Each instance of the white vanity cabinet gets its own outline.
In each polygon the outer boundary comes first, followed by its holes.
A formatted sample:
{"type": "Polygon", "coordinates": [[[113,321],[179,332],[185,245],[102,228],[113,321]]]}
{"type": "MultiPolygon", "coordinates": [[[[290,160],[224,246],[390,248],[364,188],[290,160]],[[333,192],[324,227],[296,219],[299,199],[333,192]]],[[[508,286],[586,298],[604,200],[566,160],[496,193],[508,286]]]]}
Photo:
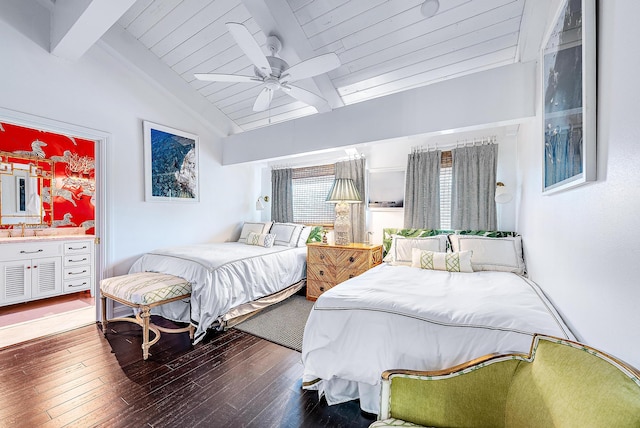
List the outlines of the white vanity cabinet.
{"type": "Polygon", "coordinates": [[[94,270],[93,261],[93,242],[89,240],[87,241],[79,241],[65,242],[64,248],[63,267],[63,292],[69,293],[86,290],[93,290],[93,274],[94,270]]]}
{"type": "Polygon", "coordinates": [[[0,244],[0,306],[6,305],[59,295],[70,292],[85,290],[93,290],[93,273],[94,269],[93,254],[93,240],[50,240],[40,240],[8,242],[0,244]]]}

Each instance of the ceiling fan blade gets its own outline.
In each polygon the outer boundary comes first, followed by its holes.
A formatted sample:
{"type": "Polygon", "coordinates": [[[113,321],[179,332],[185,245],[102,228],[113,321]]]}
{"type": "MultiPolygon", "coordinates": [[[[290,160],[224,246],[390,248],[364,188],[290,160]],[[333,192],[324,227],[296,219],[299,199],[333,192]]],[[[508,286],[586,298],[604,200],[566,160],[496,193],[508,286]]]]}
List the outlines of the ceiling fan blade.
{"type": "Polygon", "coordinates": [[[339,57],[334,53],[329,53],[314,57],[299,63],[289,68],[286,72],[288,76],[283,80],[291,81],[295,81],[319,75],[327,72],[339,67],[341,64],[339,57]]]}
{"type": "Polygon", "coordinates": [[[228,74],[206,73],[198,73],[193,75],[196,79],[204,81],[223,82],[246,83],[261,83],[261,81],[254,76],[236,75],[228,74]]]}
{"type": "Polygon", "coordinates": [[[238,45],[245,54],[263,75],[267,76],[271,74],[271,67],[261,48],[246,27],[240,23],[228,22],[226,26],[238,45]]]}
{"type": "Polygon", "coordinates": [[[327,101],[323,98],[305,89],[296,86],[290,85],[283,85],[282,89],[291,96],[311,106],[317,107],[322,105],[327,104],[327,101]]]}
{"type": "Polygon", "coordinates": [[[266,110],[269,106],[272,100],[273,96],[273,90],[265,87],[259,94],[255,101],[253,108],[253,112],[254,111],[258,112],[266,110]]]}

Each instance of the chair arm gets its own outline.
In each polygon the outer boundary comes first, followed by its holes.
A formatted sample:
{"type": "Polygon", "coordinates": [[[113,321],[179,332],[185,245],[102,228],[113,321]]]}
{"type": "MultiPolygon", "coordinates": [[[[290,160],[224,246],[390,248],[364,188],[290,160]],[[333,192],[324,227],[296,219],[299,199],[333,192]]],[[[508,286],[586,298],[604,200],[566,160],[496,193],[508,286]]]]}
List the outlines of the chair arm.
{"type": "Polygon", "coordinates": [[[394,418],[421,425],[434,426],[501,426],[504,422],[504,414],[507,394],[516,366],[527,356],[522,354],[490,354],[449,369],[434,371],[391,370],[383,373],[380,411],[379,420],[394,418]]]}

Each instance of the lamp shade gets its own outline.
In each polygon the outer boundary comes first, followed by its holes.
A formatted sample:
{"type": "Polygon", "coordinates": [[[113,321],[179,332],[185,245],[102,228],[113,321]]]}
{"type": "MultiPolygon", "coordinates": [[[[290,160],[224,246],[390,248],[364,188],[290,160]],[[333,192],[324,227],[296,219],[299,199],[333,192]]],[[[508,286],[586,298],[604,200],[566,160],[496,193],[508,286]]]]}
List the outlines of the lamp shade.
{"type": "Polygon", "coordinates": [[[508,188],[501,182],[498,182],[496,188],[495,195],[495,199],[496,203],[502,204],[507,203],[511,201],[513,196],[510,192],[508,188]]]}
{"type": "Polygon", "coordinates": [[[326,202],[332,202],[336,203],[340,202],[353,203],[361,203],[362,199],[361,196],[352,179],[335,179],[335,180],[327,196],[326,202]]]}

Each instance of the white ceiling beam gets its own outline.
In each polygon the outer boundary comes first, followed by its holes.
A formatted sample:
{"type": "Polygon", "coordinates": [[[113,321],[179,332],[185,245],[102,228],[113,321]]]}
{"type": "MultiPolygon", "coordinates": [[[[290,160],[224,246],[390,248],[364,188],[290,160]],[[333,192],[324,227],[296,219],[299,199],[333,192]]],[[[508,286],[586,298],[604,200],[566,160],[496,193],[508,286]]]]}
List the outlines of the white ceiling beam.
{"type": "MultiPolygon", "coordinates": [[[[318,55],[313,49],[286,0],[241,0],[265,35],[275,34],[281,39],[283,46],[280,56],[292,65],[318,55]]],[[[321,96],[326,99],[332,109],[344,106],[342,99],[326,73],[307,80],[305,82],[313,82],[314,92],[318,91],[321,96]]]]}
{"type": "Polygon", "coordinates": [[[135,0],[65,0],[55,2],[51,16],[51,29],[50,52],[56,56],[72,60],[78,60],[135,2],[135,0]]]}
{"type": "Polygon", "coordinates": [[[455,132],[462,129],[512,125],[536,115],[535,91],[536,85],[536,61],[505,66],[382,97],[349,105],[323,114],[317,114],[260,128],[229,136],[223,139],[223,165],[269,160],[294,155],[299,155],[367,143],[424,134],[455,132]]]}

